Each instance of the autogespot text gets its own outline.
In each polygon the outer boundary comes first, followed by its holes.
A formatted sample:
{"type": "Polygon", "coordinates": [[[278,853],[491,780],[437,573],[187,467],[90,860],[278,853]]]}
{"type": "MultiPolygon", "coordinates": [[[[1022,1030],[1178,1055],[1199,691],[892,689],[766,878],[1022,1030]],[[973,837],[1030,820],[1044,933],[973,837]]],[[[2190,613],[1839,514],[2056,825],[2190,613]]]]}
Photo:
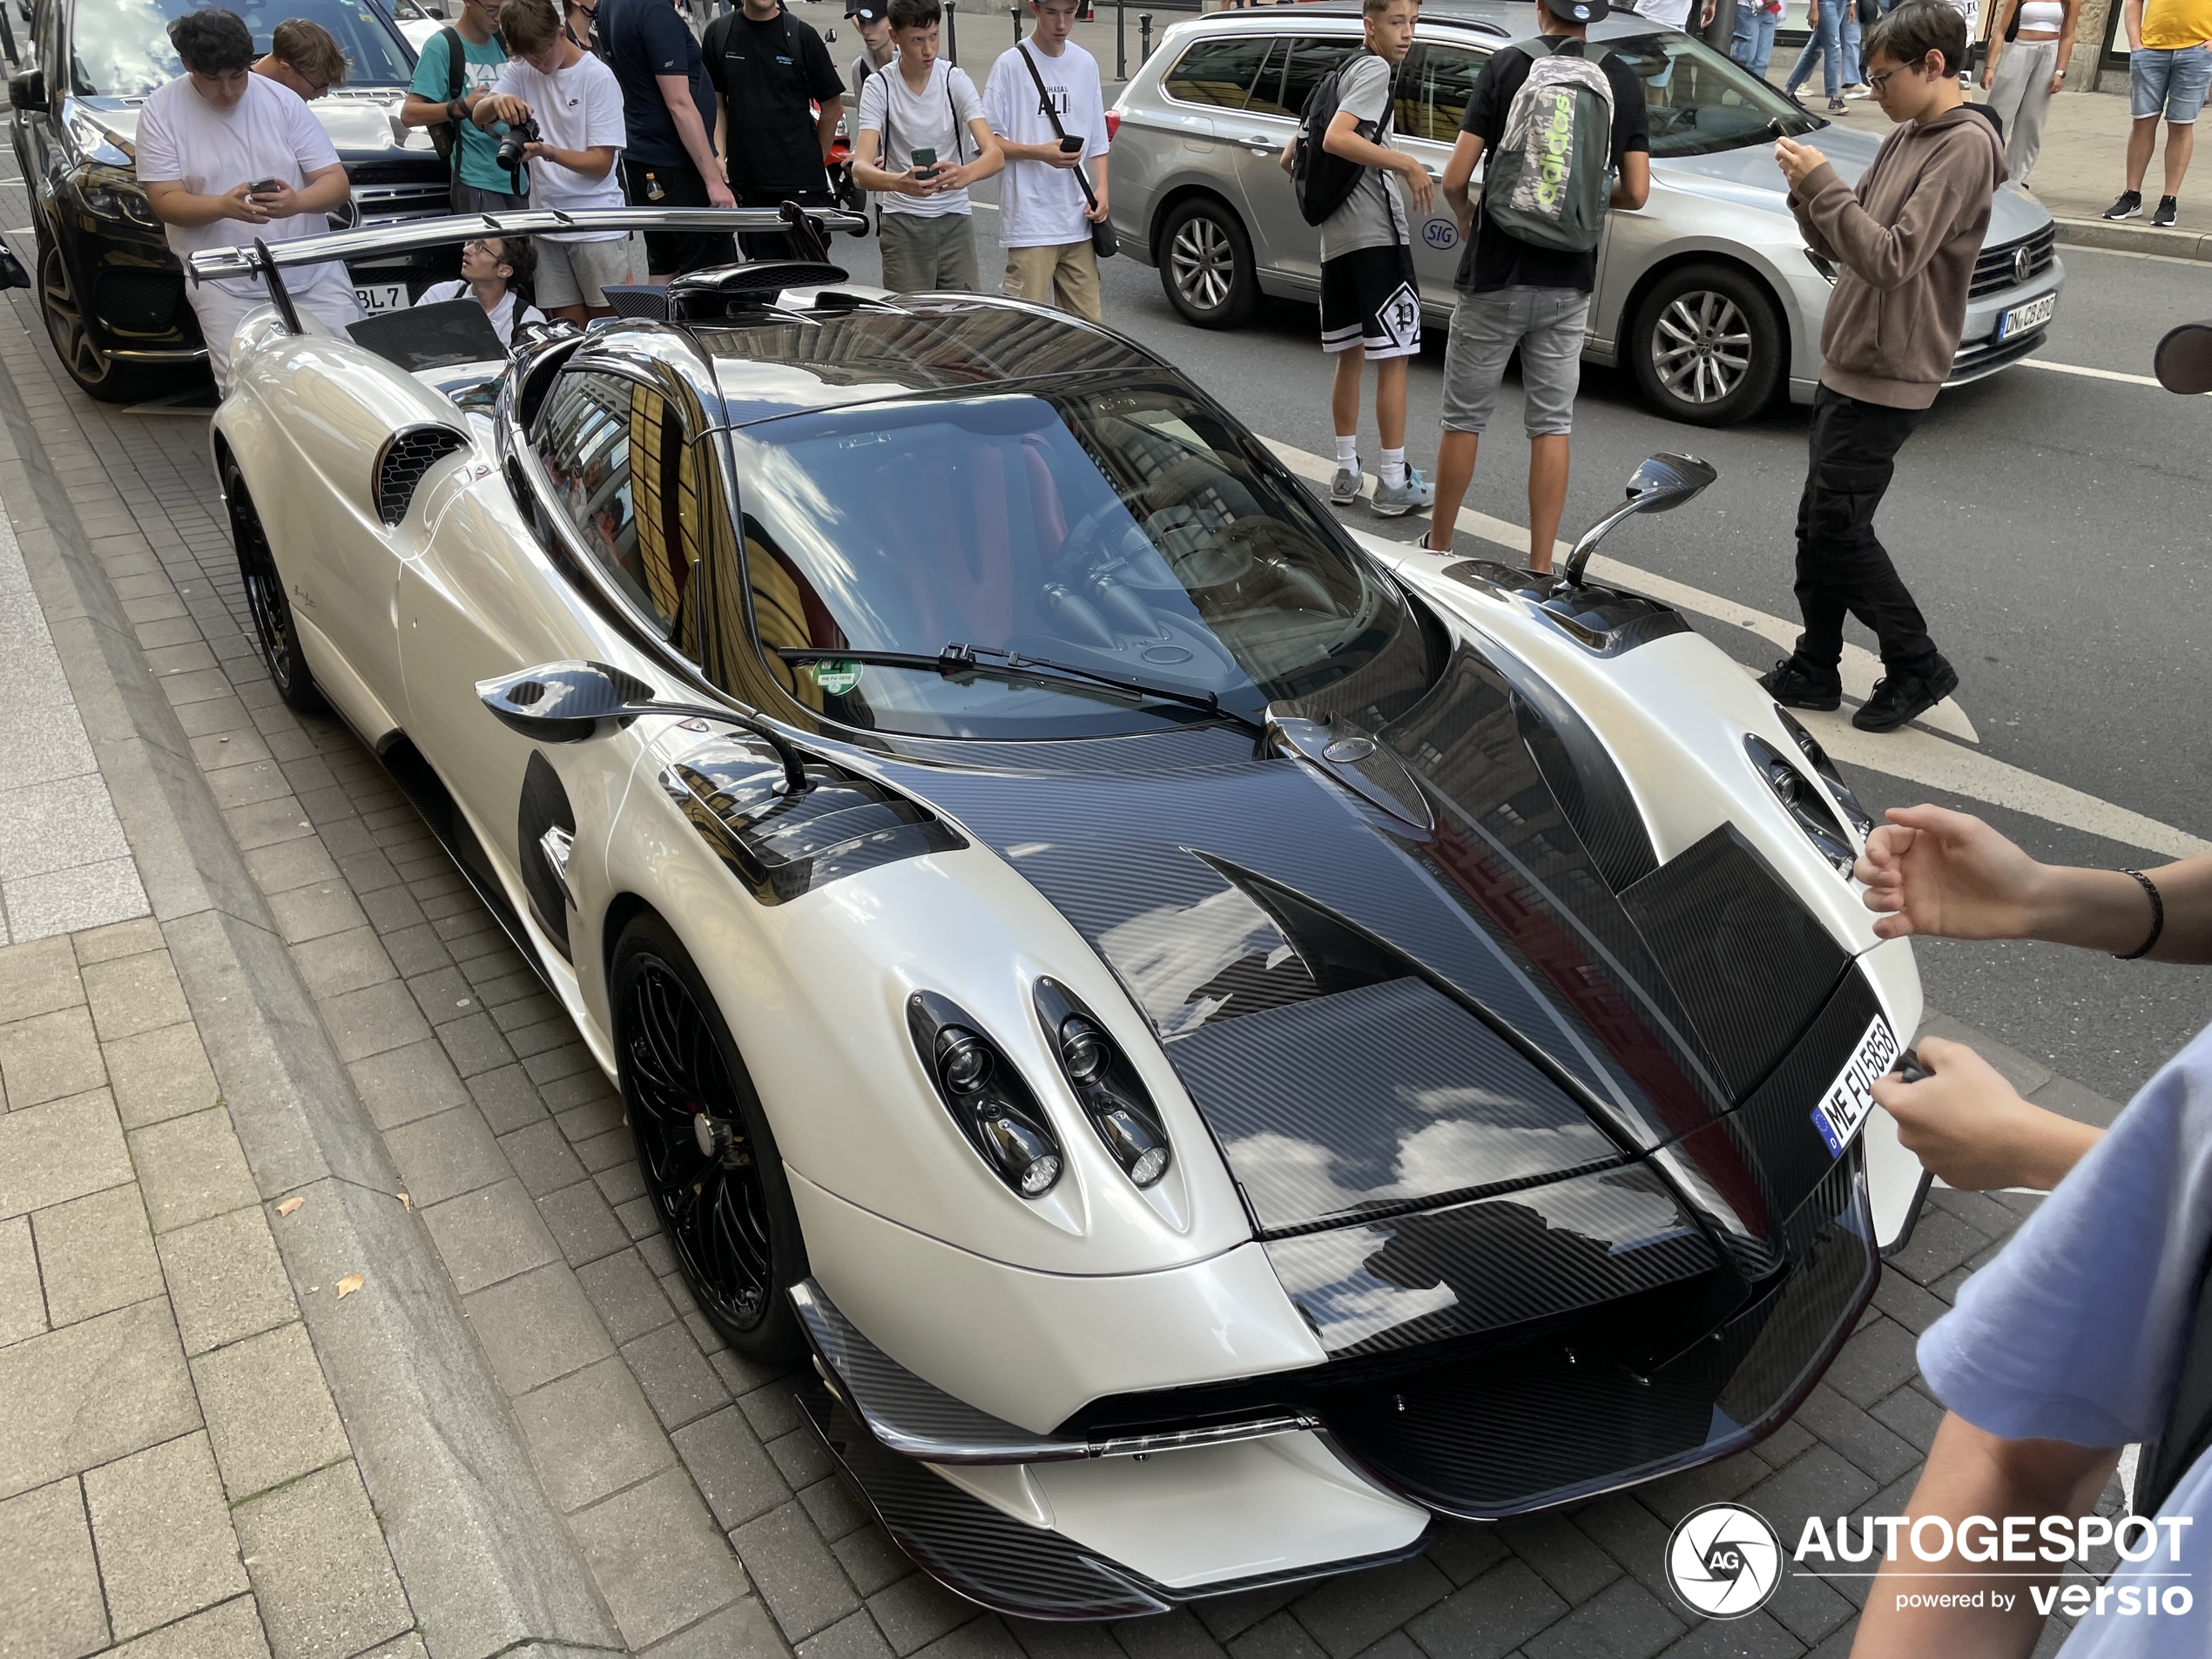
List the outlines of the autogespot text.
{"type": "MultiPolygon", "coordinates": [[[[2179,1562],[2183,1531],[2194,1523],[2191,1516],[1967,1516],[1954,1526],[1946,1516],[1838,1517],[1832,1531],[1821,1517],[1807,1519],[1794,1553],[1795,1562],[1897,1562],[1907,1556],[1928,1566],[1951,1565],[1961,1580],[1972,1576],[1969,1568],[1999,1562],[2054,1567],[2087,1562],[2092,1551],[2108,1544],[2128,1563],[2179,1562]]],[[[2151,1582],[2092,1585],[2076,1582],[2066,1585],[2029,1583],[2023,1588],[2039,1615],[2150,1616],[2187,1615],[2194,1607],[2193,1591],[2187,1584],[2151,1582]]],[[[1898,1608],[2012,1608],[2022,1591],[1995,1585],[1966,1589],[1895,1591],[1898,1608]]]]}

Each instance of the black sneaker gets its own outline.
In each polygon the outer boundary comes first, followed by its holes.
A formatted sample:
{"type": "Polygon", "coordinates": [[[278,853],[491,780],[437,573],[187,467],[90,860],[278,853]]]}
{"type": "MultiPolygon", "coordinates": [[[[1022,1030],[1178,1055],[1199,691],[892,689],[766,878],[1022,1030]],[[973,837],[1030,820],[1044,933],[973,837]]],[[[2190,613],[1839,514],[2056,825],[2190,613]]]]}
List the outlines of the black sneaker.
{"type": "Polygon", "coordinates": [[[1853,714],[1852,723],[1856,728],[1872,732],[1885,732],[1895,730],[1928,711],[1955,691],[1959,682],[1956,671],[1947,662],[1940,661],[1929,677],[1893,672],[1878,682],[1869,700],[1853,714]]]}
{"type": "Polygon", "coordinates": [[[2107,220],[2121,220],[2140,217],[2142,211],[2141,192],[2134,191],[2127,191],[2122,192],[2101,216],[2107,220]]]}
{"type": "Polygon", "coordinates": [[[2169,195],[2161,197],[2155,212],[2152,221],[2155,226],[2171,227],[2176,224],[2178,211],[2177,198],[2169,195]]]}
{"type": "Polygon", "coordinates": [[[1831,97],[1827,100],[1826,111],[1831,115],[1841,115],[1848,113],[1849,106],[1841,97],[1831,97]]]}
{"type": "Polygon", "coordinates": [[[1831,669],[1824,675],[1807,671],[1794,657],[1777,662],[1773,669],[1759,678],[1758,684],[1776,702],[1785,706],[1825,711],[1838,710],[1843,693],[1838,675],[1831,669]]]}

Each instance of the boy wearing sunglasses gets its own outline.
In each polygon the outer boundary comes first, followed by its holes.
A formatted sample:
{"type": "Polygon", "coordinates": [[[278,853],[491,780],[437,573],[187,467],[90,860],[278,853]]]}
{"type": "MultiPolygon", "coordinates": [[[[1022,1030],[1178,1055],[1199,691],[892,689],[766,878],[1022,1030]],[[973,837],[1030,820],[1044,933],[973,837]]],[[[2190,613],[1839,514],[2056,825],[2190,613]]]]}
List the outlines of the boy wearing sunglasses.
{"type": "Polygon", "coordinates": [[[1774,154],[1790,185],[1789,203],[1811,252],[1839,267],[1822,329],[1823,368],[1810,428],[1810,466],[1798,510],[1795,589],[1806,626],[1792,653],[1760,681],[1779,704],[1833,711],[1842,700],[1838,670],[1844,616],[1856,615],[1878,636],[1885,675],[1852,723],[1865,732],[1891,732],[1923,714],[1957,689],[1959,676],[1932,640],[1924,617],[1874,530],[1872,520],[1894,473],[1894,459],[1950,374],[1996,185],[2006,178],[2003,147],[1989,118],[1965,101],[1957,77],[1967,47],[1962,16],[1942,0],[1906,0],[1877,24],[1866,39],[1866,80],[1894,127],[1853,190],[1816,148],[1782,138],[1774,154]]]}

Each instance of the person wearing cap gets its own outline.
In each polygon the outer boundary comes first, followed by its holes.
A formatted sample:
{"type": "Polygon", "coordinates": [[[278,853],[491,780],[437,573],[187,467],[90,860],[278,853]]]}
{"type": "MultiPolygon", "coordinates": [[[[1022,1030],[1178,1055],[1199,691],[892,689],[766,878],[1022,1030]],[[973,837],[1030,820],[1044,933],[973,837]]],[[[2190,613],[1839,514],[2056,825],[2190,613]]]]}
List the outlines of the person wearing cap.
{"type": "Polygon", "coordinates": [[[897,51],[887,9],[887,0],[846,0],[845,16],[853,23],[864,47],[853,58],[847,71],[847,89],[857,102],[867,78],[889,66],[897,51]]]}
{"type": "MultiPolygon", "coordinates": [[[[1479,215],[1469,185],[1482,156],[1503,140],[1510,110],[1535,64],[1529,50],[1510,46],[1493,53],[1474,84],[1442,183],[1461,233],[1463,250],[1456,279],[1457,300],[1448,337],[1435,506],[1426,545],[1448,550],[1460,502],[1473,478],[1480,440],[1494,409],[1508,360],[1518,347],[1522,365],[1524,427],[1529,440],[1530,569],[1548,572],[1567,489],[1573,411],[1596,266],[1596,250],[1573,252],[1525,242],[1479,215]]],[[[1642,207],[1649,190],[1648,113],[1643,83],[1619,56],[1608,54],[1597,60],[1612,95],[1610,206],[1633,211],[1642,207]]],[[[1608,15],[1608,0],[1538,0],[1537,29],[1557,52],[1584,53],[1588,26],[1608,15]]]]}
{"type": "MultiPolygon", "coordinates": [[[[715,137],[731,191],[739,206],[772,208],[787,200],[808,206],[834,206],[826,165],[843,111],[844,87],[819,33],[776,0],[745,0],[709,24],[700,45],[707,71],[720,102],[715,137]]],[[[788,257],[792,250],[786,233],[745,233],[739,240],[749,259],[788,257]]]]}

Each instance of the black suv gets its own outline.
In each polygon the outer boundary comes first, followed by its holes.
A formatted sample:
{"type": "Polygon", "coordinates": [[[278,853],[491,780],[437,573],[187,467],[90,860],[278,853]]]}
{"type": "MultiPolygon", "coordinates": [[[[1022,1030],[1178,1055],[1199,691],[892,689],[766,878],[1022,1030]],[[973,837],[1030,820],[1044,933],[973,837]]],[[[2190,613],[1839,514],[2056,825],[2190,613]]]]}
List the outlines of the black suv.
{"type": "MultiPolygon", "coordinates": [[[[139,111],[149,93],[182,71],[165,33],[168,21],[205,0],[36,0],[25,63],[9,84],[12,138],[33,215],[32,278],[57,353],[77,382],[95,397],[124,402],[185,386],[206,356],[180,269],[136,180],[133,142],[139,111]]],[[[349,81],[312,103],[352,180],[354,215],[365,221],[447,211],[448,172],[421,130],[402,130],[396,120],[415,55],[379,0],[233,0],[263,52],[278,22],[301,17],[327,28],[349,58],[349,81]]],[[[369,309],[401,305],[430,277],[430,262],[406,254],[353,273],[369,309]]]]}

